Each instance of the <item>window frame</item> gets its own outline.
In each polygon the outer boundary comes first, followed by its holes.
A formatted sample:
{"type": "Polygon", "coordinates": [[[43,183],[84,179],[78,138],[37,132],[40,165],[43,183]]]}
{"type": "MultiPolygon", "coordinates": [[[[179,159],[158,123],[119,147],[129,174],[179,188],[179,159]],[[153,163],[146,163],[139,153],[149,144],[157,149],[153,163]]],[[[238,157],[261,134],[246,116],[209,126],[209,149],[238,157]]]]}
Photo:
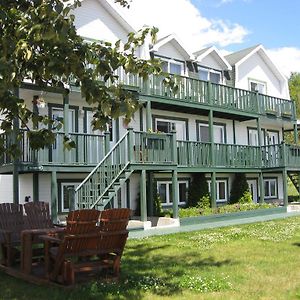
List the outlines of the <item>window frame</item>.
{"type": "Polygon", "coordinates": [[[267,82],[260,80],[252,78],[248,78],[248,83],[249,91],[255,92],[259,92],[258,93],[261,94],[267,95],[267,82]],[[264,86],[264,92],[260,92],[258,90],[252,91],[251,87],[251,83],[259,84],[264,86]]]}
{"type": "Polygon", "coordinates": [[[167,63],[167,73],[175,75],[184,76],[185,72],[185,62],[183,61],[176,60],[171,58],[161,57],[158,58],[163,62],[167,63]],[[178,65],[181,66],[181,70],[180,74],[172,73],[170,72],[171,66],[170,68],[170,64],[178,65]]]}
{"type": "MultiPolygon", "coordinates": [[[[216,181],[216,203],[220,204],[227,203],[228,203],[229,196],[228,191],[229,191],[228,184],[228,178],[217,178],[216,181]],[[225,199],[220,199],[219,194],[220,196],[219,190],[220,192],[219,183],[224,183],[225,185],[225,199]]],[[[207,180],[208,184],[209,193],[211,196],[211,178],[210,178],[207,180]]]]}
{"type": "MultiPolygon", "coordinates": [[[[201,121],[198,120],[196,121],[197,125],[197,131],[196,133],[197,137],[197,141],[205,143],[211,143],[211,139],[210,141],[201,141],[200,128],[202,126],[210,128],[209,127],[209,123],[206,121],[201,121]]],[[[227,124],[223,123],[214,122],[213,124],[214,128],[219,127],[221,127],[223,131],[223,142],[221,143],[216,143],[215,140],[215,136],[213,137],[214,139],[214,143],[219,144],[227,144],[227,136],[226,125],[227,124]]],[[[215,134],[215,129],[214,132],[215,134]]]]}
{"type": "Polygon", "coordinates": [[[199,74],[198,76],[199,80],[206,81],[211,81],[211,73],[218,74],[220,77],[219,82],[215,83],[215,82],[212,83],[217,84],[222,84],[223,80],[222,73],[223,75],[222,71],[210,68],[206,68],[206,67],[198,65],[198,74],[199,74]],[[203,79],[200,78],[200,75],[201,71],[204,71],[208,73],[207,76],[207,80],[203,79]]]}
{"type": "Polygon", "coordinates": [[[80,184],[82,180],[78,179],[62,179],[58,180],[58,211],[61,213],[65,213],[69,212],[69,209],[65,209],[64,207],[63,194],[63,187],[73,185],[75,189],[80,184]]]}
{"type": "MultiPolygon", "coordinates": [[[[166,201],[165,203],[161,202],[162,206],[164,207],[168,207],[173,205],[173,203],[169,198],[170,192],[170,188],[172,184],[172,180],[166,179],[156,179],[156,187],[158,195],[159,193],[159,185],[164,184],[166,184],[166,201]]],[[[183,184],[182,183],[186,184],[186,191],[188,194],[189,183],[189,179],[178,179],[178,191],[179,189],[179,184],[183,184]]],[[[179,201],[178,205],[185,205],[186,203],[186,201],[180,201],[180,198],[179,201]]],[[[188,197],[188,195],[186,195],[186,200],[188,197]]],[[[180,192],[179,195],[180,197],[180,192]]]]}
{"type": "Polygon", "coordinates": [[[263,180],[264,182],[264,198],[267,199],[277,199],[278,197],[278,178],[276,177],[272,177],[268,178],[264,178],[263,180]],[[268,181],[269,188],[269,192],[271,192],[271,182],[275,182],[275,195],[273,196],[269,194],[270,195],[266,195],[266,190],[265,186],[268,181]]]}

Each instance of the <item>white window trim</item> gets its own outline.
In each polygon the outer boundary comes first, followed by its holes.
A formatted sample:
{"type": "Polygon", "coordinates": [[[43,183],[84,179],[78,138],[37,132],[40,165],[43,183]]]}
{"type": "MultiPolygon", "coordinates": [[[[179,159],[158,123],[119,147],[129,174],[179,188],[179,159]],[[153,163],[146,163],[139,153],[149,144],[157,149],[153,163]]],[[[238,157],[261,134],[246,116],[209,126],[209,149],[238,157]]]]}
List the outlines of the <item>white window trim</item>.
{"type": "MultiPolygon", "coordinates": [[[[159,185],[162,184],[166,184],[166,202],[161,204],[163,205],[161,206],[169,206],[173,204],[173,202],[169,200],[170,191],[170,187],[172,183],[172,181],[168,180],[158,180],[157,183],[157,193],[159,193],[159,185]]],[[[186,185],[187,190],[189,186],[189,181],[187,180],[178,180],[178,190],[179,188],[179,184],[181,183],[185,183],[186,185]]],[[[179,200],[179,204],[182,205],[187,203],[184,201],[180,201],[180,198],[179,200]]]]}
{"type": "Polygon", "coordinates": [[[168,73],[172,73],[170,71],[170,65],[171,63],[174,64],[181,66],[181,74],[173,74],[175,75],[179,75],[184,76],[185,74],[185,64],[184,62],[180,62],[173,59],[160,58],[160,60],[167,63],[168,64],[167,71],[168,73]]]}
{"type": "Polygon", "coordinates": [[[251,92],[251,83],[259,84],[264,86],[264,92],[261,94],[267,94],[267,82],[262,81],[254,79],[249,78],[248,81],[249,79],[249,89],[251,92]]]}
{"type": "MultiPolygon", "coordinates": [[[[221,144],[225,144],[226,138],[225,139],[225,134],[226,130],[225,129],[225,125],[213,124],[214,128],[222,128],[223,138],[222,137],[223,141],[221,144]]],[[[209,127],[209,124],[207,123],[203,123],[199,122],[198,125],[198,133],[200,143],[201,141],[201,135],[200,128],[201,126],[205,127],[209,127]]]]}
{"type": "Polygon", "coordinates": [[[75,189],[78,185],[79,187],[80,182],[61,182],[61,210],[63,212],[69,212],[69,208],[65,208],[64,205],[64,186],[74,186],[75,189]]]}
{"type": "Polygon", "coordinates": [[[184,126],[184,132],[183,130],[184,135],[184,139],[182,140],[186,140],[186,132],[187,128],[186,128],[187,126],[186,121],[182,120],[169,119],[159,118],[155,118],[155,128],[157,131],[157,121],[171,123],[171,127],[173,127],[172,124],[175,124],[175,128],[171,128],[171,130],[176,130],[176,123],[177,123],[184,126]]]}
{"type": "Polygon", "coordinates": [[[208,73],[208,77],[207,81],[209,81],[212,79],[210,78],[211,76],[210,74],[212,73],[220,75],[220,79],[218,83],[221,84],[222,82],[222,73],[221,71],[213,70],[215,69],[206,68],[198,66],[199,77],[200,79],[200,72],[201,70],[206,72],[208,73]]]}
{"type": "MultiPolygon", "coordinates": [[[[216,179],[216,203],[227,203],[228,201],[228,180],[226,179],[216,179]],[[219,183],[224,183],[225,185],[225,199],[220,199],[219,187],[219,183]]],[[[211,193],[211,180],[206,181],[208,182],[209,193],[211,193]]]]}
{"type": "MultiPolygon", "coordinates": [[[[270,195],[266,195],[265,193],[265,199],[277,199],[278,197],[278,182],[277,178],[267,178],[269,179],[264,179],[264,185],[268,182],[269,187],[269,191],[271,191],[271,182],[275,182],[275,194],[274,196],[270,195]]],[[[266,190],[263,192],[266,193],[266,190]]]]}

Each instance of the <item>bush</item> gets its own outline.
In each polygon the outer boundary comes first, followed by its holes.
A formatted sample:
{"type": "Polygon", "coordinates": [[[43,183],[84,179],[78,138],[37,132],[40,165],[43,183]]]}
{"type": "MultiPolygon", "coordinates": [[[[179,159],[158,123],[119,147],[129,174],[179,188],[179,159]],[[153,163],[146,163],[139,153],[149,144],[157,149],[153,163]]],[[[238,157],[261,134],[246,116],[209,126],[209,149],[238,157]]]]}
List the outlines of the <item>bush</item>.
{"type": "Polygon", "coordinates": [[[203,210],[208,209],[206,208],[210,208],[211,201],[209,195],[204,195],[206,196],[202,196],[199,201],[197,205],[197,207],[203,210]]]}
{"type": "Polygon", "coordinates": [[[226,205],[215,208],[211,208],[201,209],[198,207],[184,208],[180,208],[179,211],[179,216],[180,218],[191,217],[199,216],[204,215],[204,216],[216,214],[221,214],[232,213],[242,211],[247,211],[251,210],[262,209],[273,208],[278,206],[277,204],[271,203],[270,204],[266,203],[258,204],[252,202],[250,203],[239,203],[226,205]]]}
{"type": "MultiPolygon", "coordinates": [[[[203,197],[208,197],[209,199],[209,195],[208,184],[204,173],[194,173],[192,179],[189,190],[189,192],[187,204],[188,207],[194,207],[198,206],[199,203],[203,197]]],[[[209,200],[209,204],[210,206],[210,202],[209,200]]]]}
{"type": "Polygon", "coordinates": [[[154,192],[153,207],[153,216],[157,216],[158,217],[162,216],[163,212],[161,200],[160,195],[156,192],[155,194],[154,192]]]}
{"type": "Polygon", "coordinates": [[[251,191],[245,191],[243,195],[238,201],[238,203],[244,204],[247,203],[252,203],[253,201],[252,196],[250,192],[251,191]]]}
{"type": "Polygon", "coordinates": [[[249,187],[247,182],[246,177],[244,173],[236,173],[233,181],[231,190],[230,195],[230,203],[233,204],[239,202],[239,201],[244,195],[244,193],[248,191],[249,193],[249,187]]]}

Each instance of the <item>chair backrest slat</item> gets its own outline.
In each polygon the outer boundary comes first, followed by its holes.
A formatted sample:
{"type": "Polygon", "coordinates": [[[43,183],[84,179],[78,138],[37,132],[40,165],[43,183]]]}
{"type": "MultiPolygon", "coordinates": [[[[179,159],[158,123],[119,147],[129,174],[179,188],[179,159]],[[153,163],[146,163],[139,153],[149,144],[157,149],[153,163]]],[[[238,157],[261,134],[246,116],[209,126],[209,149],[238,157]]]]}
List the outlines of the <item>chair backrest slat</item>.
{"type": "Polygon", "coordinates": [[[49,203],[40,201],[42,202],[31,202],[24,204],[24,208],[27,216],[27,220],[30,228],[33,229],[38,229],[51,228],[54,226],[53,225],[50,214],[49,203]]]}

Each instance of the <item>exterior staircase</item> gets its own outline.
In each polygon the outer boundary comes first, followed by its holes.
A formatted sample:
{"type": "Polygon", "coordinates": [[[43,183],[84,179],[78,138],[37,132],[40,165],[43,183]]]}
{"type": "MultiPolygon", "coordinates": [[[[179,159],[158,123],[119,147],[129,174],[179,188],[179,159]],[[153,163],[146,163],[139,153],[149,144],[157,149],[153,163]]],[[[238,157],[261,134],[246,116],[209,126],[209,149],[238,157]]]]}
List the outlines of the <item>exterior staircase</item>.
{"type": "Polygon", "coordinates": [[[105,156],[101,161],[75,190],[75,207],[79,209],[96,208],[100,210],[103,210],[117,194],[126,181],[130,176],[133,171],[128,168],[130,159],[128,156],[128,152],[130,139],[130,134],[128,131],[114,146],[105,156]]]}
{"type": "Polygon", "coordinates": [[[291,181],[295,187],[299,194],[300,194],[299,185],[299,179],[300,173],[298,172],[288,172],[288,175],[291,181]]]}

